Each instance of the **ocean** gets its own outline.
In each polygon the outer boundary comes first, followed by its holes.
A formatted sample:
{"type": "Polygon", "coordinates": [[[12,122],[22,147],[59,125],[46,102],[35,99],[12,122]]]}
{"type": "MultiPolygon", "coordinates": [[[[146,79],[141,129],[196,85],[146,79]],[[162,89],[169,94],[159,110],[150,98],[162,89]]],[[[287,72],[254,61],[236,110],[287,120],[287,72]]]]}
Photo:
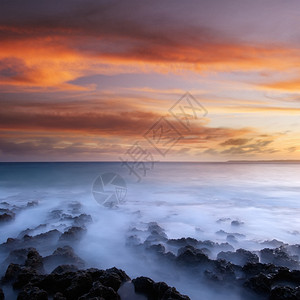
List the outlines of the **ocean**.
{"type": "MultiPolygon", "coordinates": [[[[0,243],[4,243],[9,238],[16,238],[21,231],[28,228],[35,228],[42,224],[47,225],[36,230],[36,234],[55,228],[60,229],[64,224],[48,219],[49,212],[58,209],[68,211],[67,203],[80,202],[84,213],[91,215],[93,222],[87,226],[87,232],[74,249],[77,254],[86,261],[87,267],[109,268],[114,266],[124,269],[130,277],[148,276],[157,281],[165,281],[193,299],[201,295],[211,299],[221,299],[212,292],[205,290],[199,291],[195,285],[190,285],[180,276],[176,276],[150,259],[143,260],[127,247],[127,240],[134,230],[143,242],[143,231],[149,222],[156,222],[164,229],[168,239],[178,239],[184,237],[189,237],[204,241],[208,240],[219,243],[229,242],[235,249],[241,248],[254,251],[264,248],[262,242],[276,240],[289,244],[300,243],[300,164],[270,163],[176,163],[158,162],[151,166],[138,165],[139,177],[119,162],[52,162],[50,163],[0,163],[0,201],[3,208],[6,204],[20,206],[32,201],[40,203],[31,209],[21,211],[12,222],[0,225],[0,243]]],[[[212,252],[210,257],[215,260],[217,253],[212,252]]],[[[240,299],[237,294],[229,299],[240,299]]],[[[5,256],[0,256],[3,261],[5,256]]]]}

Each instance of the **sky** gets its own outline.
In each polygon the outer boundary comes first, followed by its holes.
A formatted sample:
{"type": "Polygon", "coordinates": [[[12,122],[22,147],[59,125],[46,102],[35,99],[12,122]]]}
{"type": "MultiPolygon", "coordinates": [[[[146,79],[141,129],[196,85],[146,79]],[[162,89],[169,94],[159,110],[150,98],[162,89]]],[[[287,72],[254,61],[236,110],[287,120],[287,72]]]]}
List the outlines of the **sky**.
{"type": "Polygon", "coordinates": [[[18,0],[0,0],[0,161],[125,161],[130,160],[189,161],[270,160],[300,159],[300,2],[296,0],[268,0],[132,1],[111,1],[81,0],[70,1],[18,0]]]}

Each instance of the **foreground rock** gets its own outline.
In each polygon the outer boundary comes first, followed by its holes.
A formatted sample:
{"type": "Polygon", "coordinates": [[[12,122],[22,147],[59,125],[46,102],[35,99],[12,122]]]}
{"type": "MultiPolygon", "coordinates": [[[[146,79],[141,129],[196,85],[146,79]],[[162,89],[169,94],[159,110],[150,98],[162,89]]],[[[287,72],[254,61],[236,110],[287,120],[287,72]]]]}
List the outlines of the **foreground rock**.
{"type": "Polygon", "coordinates": [[[165,300],[172,299],[185,300],[189,300],[190,298],[189,297],[185,295],[181,295],[175,288],[171,287],[169,287],[166,283],[162,282],[158,282],[156,283],[151,279],[147,277],[138,277],[132,281],[134,285],[135,289],[136,292],[139,293],[143,294],[147,296],[148,300],[153,300],[160,299],[165,300]]]}
{"type": "MultiPolygon", "coordinates": [[[[9,256],[10,262],[1,281],[2,285],[12,285],[13,289],[18,292],[17,300],[46,300],[50,299],[59,300],[86,300],[90,299],[109,300],[121,300],[118,291],[123,284],[131,280],[127,274],[122,270],[115,268],[103,270],[92,268],[84,270],[79,270],[77,266],[85,263],[74,253],[72,247],[66,246],[65,247],[57,248],[52,255],[42,258],[35,248],[30,248],[13,251],[9,256]],[[45,266],[53,263],[64,262],[65,264],[57,266],[51,273],[45,274],[45,266]],[[74,264],[66,264],[66,262],[71,262],[74,264]]],[[[174,288],[169,287],[166,283],[162,282],[156,283],[149,278],[142,277],[133,280],[134,285],[137,292],[147,295],[148,299],[165,300],[170,299],[187,300],[191,298],[182,295],[174,288]]],[[[0,288],[0,300],[4,299],[3,291],[0,288]]]]}

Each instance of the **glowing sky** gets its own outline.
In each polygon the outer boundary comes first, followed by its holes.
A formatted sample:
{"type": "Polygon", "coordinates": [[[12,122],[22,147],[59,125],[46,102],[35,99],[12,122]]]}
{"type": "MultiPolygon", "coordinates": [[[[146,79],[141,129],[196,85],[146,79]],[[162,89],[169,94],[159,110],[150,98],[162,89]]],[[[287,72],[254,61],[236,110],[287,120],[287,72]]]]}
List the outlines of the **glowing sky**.
{"type": "Polygon", "coordinates": [[[145,151],[150,151],[157,160],[218,161],[237,159],[255,160],[259,159],[300,159],[300,0],[269,0],[135,1],[83,1],[0,0],[0,161],[72,161],[119,160],[135,142],[139,142],[145,151]],[[164,157],[144,138],[144,134],[158,121],[163,116],[181,135],[181,139],[171,147],[164,157]],[[190,120],[191,127],[187,130],[168,111],[187,91],[207,110],[207,114],[190,120]]]}

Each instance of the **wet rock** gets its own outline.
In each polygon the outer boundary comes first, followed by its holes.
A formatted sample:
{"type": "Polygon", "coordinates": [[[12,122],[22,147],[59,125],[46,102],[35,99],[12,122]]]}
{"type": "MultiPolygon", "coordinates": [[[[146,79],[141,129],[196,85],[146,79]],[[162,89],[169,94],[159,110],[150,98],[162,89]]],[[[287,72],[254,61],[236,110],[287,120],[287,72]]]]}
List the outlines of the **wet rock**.
{"type": "Polygon", "coordinates": [[[60,242],[66,242],[66,241],[70,242],[79,241],[81,238],[86,232],[86,230],[81,227],[75,226],[73,226],[70,228],[61,235],[59,239],[60,242]]]}
{"type": "Polygon", "coordinates": [[[189,245],[195,247],[198,245],[198,240],[189,237],[187,238],[174,239],[170,239],[166,242],[170,245],[180,247],[184,247],[189,245]]]}
{"type": "Polygon", "coordinates": [[[232,235],[236,238],[244,238],[245,236],[244,234],[236,233],[237,232],[233,233],[227,232],[223,230],[220,230],[215,233],[219,235],[229,236],[227,235],[232,235]]]}
{"type": "Polygon", "coordinates": [[[2,282],[6,283],[12,281],[16,280],[21,271],[21,266],[18,264],[11,263],[7,268],[7,269],[3,278],[2,277],[2,282]]]}
{"type": "Polygon", "coordinates": [[[33,207],[38,206],[39,202],[35,200],[33,201],[28,202],[26,206],[29,207],[33,207]]]}
{"type": "Polygon", "coordinates": [[[168,238],[163,228],[159,226],[156,222],[150,222],[148,225],[148,232],[150,232],[150,234],[147,238],[145,242],[146,243],[152,243],[154,242],[158,243],[159,242],[163,242],[167,241],[168,238]]]}
{"type": "Polygon", "coordinates": [[[155,244],[157,245],[152,245],[148,247],[147,248],[148,251],[158,254],[164,254],[165,252],[165,247],[161,244],[155,244]]]}
{"type": "Polygon", "coordinates": [[[37,249],[30,249],[27,255],[27,258],[25,262],[25,266],[33,269],[40,273],[44,273],[43,259],[36,250],[37,249]]]}
{"type": "Polygon", "coordinates": [[[53,298],[53,300],[67,300],[66,296],[65,298],[63,294],[63,293],[58,292],[56,293],[55,294],[53,298]]]}
{"type": "Polygon", "coordinates": [[[130,279],[126,273],[122,270],[118,269],[114,267],[114,268],[107,269],[104,273],[100,276],[99,281],[106,286],[113,288],[116,292],[120,287],[123,282],[130,280],[130,279]]]}
{"type": "Polygon", "coordinates": [[[239,249],[235,251],[237,252],[230,252],[232,251],[224,252],[220,252],[217,256],[218,259],[224,259],[238,265],[240,265],[242,266],[248,263],[254,264],[259,262],[259,259],[257,255],[249,251],[243,249],[239,249]]]}
{"type": "Polygon", "coordinates": [[[46,270],[52,270],[60,265],[64,265],[69,264],[77,266],[79,268],[83,268],[85,264],[83,260],[78,256],[75,253],[72,247],[68,246],[63,246],[65,247],[60,247],[55,250],[52,255],[47,256],[43,258],[43,260],[44,266],[46,270]]]}
{"type": "Polygon", "coordinates": [[[176,299],[177,300],[187,300],[191,299],[189,297],[185,295],[181,295],[174,287],[170,287],[164,294],[161,299],[164,300],[176,299]]]}
{"type": "Polygon", "coordinates": [[[159,299],[163,300],[174,299],[182,300],[186,300],[190,299],[188,296],[182,295],[174,288],[168,286],[166,283],[162,282],[155,283],[153,280],[147,277],[138,277],[132,281],[134,285],[136,293],[140,293],[146,295],[149,300],[159,299]]]}
{"type": "Polygon", "coordinates": [[[21,231],[17,237],[18,239],[22,239],[25,235],[34,235],[34,232],[38,230],[42,230],[46,228],[48,226],[45,224],[40,224],[40,225],[32,229],[28,228],[25,230],[21,231]]]}
{"type": "Polygon", "coordinates": [[[13,221],[15,218],[15,213],[12,211],[8,209],[0,209],[0,223],[7,223],[13,221]]]}
{"type": "Polygon", "coordinates": [[[244,224],[245,223],[238,220],[234,220],[231,222],[231,226],[239,226],[244,224]]]}
{"type": "Polygon", "coordinates": [[[37,282],[37,286],[47,291],[52,294],[59,292],[61,293],[69,300],[80,298],[81,299],[91,299],[94,297],[102,297],[106,299],[119,299],[117,291],[122,283],[130,279],[125,272],[116,268],[104,270],[93,269],[81,270],[74,272],[53,272],[45,277],[39,282],[37,282]]]}
{"type": "Polygon", "coordinates": [[[37,287],[27,287],[21,292],[20,292],[17,298],[17,300],[48,300],[48,295],[46,291],[42,290],[37,287]]]}
{"type": "Polygon", "coordinates": [[[237,240],[235,236],[231,234],[229,234],[228,236],[227,234],[226,240],[229,242],[233,243],[237,243],[237,240]]]}
{"type": "Polygon", "coordinates": [[[262,242],[261,245],[269,247],[279,248],[278,247],[285,245],[282,241],[279,241],[275,239],[271,240],[270,240],[262,242]]]}
{"type": "Polygon", "coordinates": [[[68,272],[74,272],[78,271],[78,268],[74,265],[61,265],[57,267],[50,273],[53,274],[62,274],[68,272]]]}
{"type": "Polygon", "coordinates": [[[92,223],[92,217],[90,215],[84,214],[80,214],[80,215],[73,218],[74,224],[76,226],[77,226],[81,227],[86,225],[87,224],[92,223]]]}
{"type": "Polygon", "coordinates": [[[25,262],[27,258],[29,251],[34,250],[36,249],[34,248],[21,248],[23,249],[19,249],[11,251],[9,255],[5,260],[2,265],[2,268],[7,268],[7,266],[11,263],[23,265],[25,262]]]}
{"type": "Polygon", "coordinates": [[[245,281],[244,286],[250,289],[258,294],[263,295],[267,295],[269,294],[271,290],[271,286],[272,282],[270,276],[267,276],[261,273],[262,274],[260,274],[249,279],[245,281]]]}
{"type": "Polygon", "coordinates": [[[78,298],[78,300],[90,300],[92,299],[103,300],[107,299],[112,300],[120,300],[120,297],[115,290],[110,287],[108,287],[104,285],[100,282],[94,282],[89,292],[85,294],[78,298]]]}
{"type": "Polygon", "coordinates": [[[293,289],[289,287],[274,287],[276,288],[272,289],[270,295],[269,300],[299,300],[300,293],[299,292],[297,296],[297,292],[296,289],[293,289]]]}
{"type": "Polygon", "coordinates": [[[60,219],[63,213],[63,210],[57,209],[53,210],[48,214],[48,216],[51,220],[52,219],[60,219]]]}
{"type": "Polygon", "coordinates": [[[225,260],[218,259],[220,260],[215,260],[211,261],[209,265],[206,267],[208,267],[205,272],[206,278],[209,278],[216,281],[220,281],[225,282],[225,281],[230,282],[234,281],[236,279],[235,272],[238,269],[238,267],[225,260]]]}
{"type": "Polygon", "coordinates": [[[178,250],[177,261],[179,264],[183,264],[186,266],[194,266],[198,264],[204,264],[209,262],[211,260],[207,257],[208,256],[201,251],[202,250],[197,249],[192,246],[189,245],[181,248],[178,250]]]}
{"type": "Polygon", "coordinates": [[[35,270],[31,268],[25,267],[21,267],[21,269],[17,276],[17,277],[13,284],[13,288],[16,289],[20,289],[24,287],[31,282],[34,282],[40,280],[41,277],[42,279],[42,275],[41,275],[35,270]]]}
{"type": "Polygon", "coordinates": [[[272,274],[274,274],[278,272],[279,268],[272,264],[253,263],[248,263],[242,267],[242,270],[247,278],[249,278],[260,274],[261,273],[265,275],[272,274]]]}
{"type": "Polygon", "coordinates": [[[298,261],[289,256],[289,254],[285,251],[286,250],[282,247],[274,249],[266,248],[265,248],[260,251],[260,258],[262,263],[270,263],[279,266],[287,267],[291,269],[299,269],[300,266],[298,261]]]}

